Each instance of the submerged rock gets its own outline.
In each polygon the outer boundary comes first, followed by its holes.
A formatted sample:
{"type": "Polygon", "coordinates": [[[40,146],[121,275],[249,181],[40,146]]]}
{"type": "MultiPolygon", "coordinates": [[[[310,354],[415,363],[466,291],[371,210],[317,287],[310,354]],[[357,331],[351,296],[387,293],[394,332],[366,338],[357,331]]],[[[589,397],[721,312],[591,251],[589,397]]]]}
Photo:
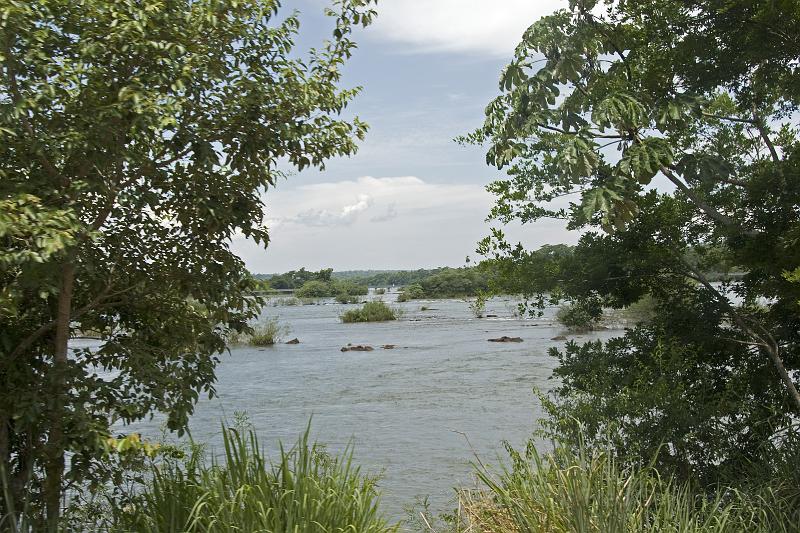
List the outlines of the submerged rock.
{"type": "Polygon", "coordinates": [[[551,338],[551,340],[556,341],[563,341],[567,340],[567,337],[563,335],[561,335],[551,338]]]}
{"type": "Polygon", "coordinates": [[[299,344],[300,342],[298,338],[294,338],[294,339],[288,341],[284,344],[291,344],[289,345],[299,344]]]}
{"type": "Polygon", "coordinates": [[[382,348],[386,350],[393,349],[396,347],[395,345],[391,344],[387,344],[382,346],[382,348]]]}
{"type": "Polygon", "coordinates": [[[488,339],[489,342],[523,342],[523,339],[519,337],[515,337],[501,336],[503,337],[488,339]]]}
{"type": "Polygon", "coordinates": [[[496,318],[499,316],[495,314],[486,314],[485,317],[488,318],[496,318]]]}
{"type": "Polygon", "coordinates": [[[367,345],[355,345],[349,344],[341,348],[341,352],[354,351],[372,351],[375,349],[371,346],[367,345]]]}

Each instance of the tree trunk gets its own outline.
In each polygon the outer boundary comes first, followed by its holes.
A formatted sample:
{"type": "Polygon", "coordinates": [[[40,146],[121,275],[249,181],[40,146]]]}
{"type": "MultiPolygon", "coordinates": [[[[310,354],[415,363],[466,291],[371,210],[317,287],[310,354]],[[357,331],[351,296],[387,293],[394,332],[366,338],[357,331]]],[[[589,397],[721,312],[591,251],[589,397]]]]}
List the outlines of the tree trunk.
{"type": "Polygon", "coordinates": [[[65,446],[63,430],[63,419],[65,403],[65,397],[67,393],[65,380],[68,360],[68,347],[75,268],[71,261],[63,266],[57,311],[52,374],[52,407],[50,414],[45,470],[44,499],[48,531],[56,533],[60,518],[63,475],[65,466],[64,458],[65,446]]]}

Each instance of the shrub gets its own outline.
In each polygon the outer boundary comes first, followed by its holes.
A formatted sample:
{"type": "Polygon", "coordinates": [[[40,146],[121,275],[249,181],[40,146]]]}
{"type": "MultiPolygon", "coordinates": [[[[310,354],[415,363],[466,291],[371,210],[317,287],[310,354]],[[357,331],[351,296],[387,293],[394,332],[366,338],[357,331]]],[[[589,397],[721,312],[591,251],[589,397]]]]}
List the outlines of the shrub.
{"type": "Polygon", "coordinates": [[[359,302],[359,298],[356,296],[352,296],[344,292],[340,292],[342,293],[337,294],[335,298],[338,303],[345,304],[355,304],[359,302]]]}
{"type": "Polygon", "coordinates": [[[391,308],[385,303],[381,301],[366,302],[361,308],[349,310],[340,316],[343,323],[384,321],[395,320],[398,318],[398,311],[391,308]]]}
{"type": "Polygon", "coordinates": [[[308,430],[288,452],[281,447],[277,463],[270,463],[266,458],[254,432],[223,428],[225,456],[206,463],[202,448],[195,447],[185,459],[167,459],[152,467],[152,480],[142,486],[132,505],[114,509],[109,531],[116,533],[135,531],[146,532],[226,533],[233,531],[274,531],[387,533],[396,531],[396,526],[390,526],[379,513],[375,479],[361,475],[359,468],[352,465],[352,452],[348,449],[341,457],[332,457],[316,444],[309,444],[308,430]]]}
{"type": "Polygon", "coordinates": [[[417,284],[413,284],[403,288],[401,292],[398,296],[398,302],[403,302],[415,299],[425,298],[425,292],[421,285],[417,284]]]}
{"type": "Polygon", "coordinates": [[[482,318],[485,311],[485,308],[488,297],[484,293],[479,293],[474,300],[469,303],[469,308],[473,315],[477,318],[482,318]]]}
{"type": "Polygon", "coordinates": [[[320,298],[332,296],[333,292],[330,283],[319,280],[312,280],[304,283],[300,288],[295,291],[295,296],[299,298],[320,298]]]}
{"type": "Polygon", "coordinates": [[[228,345],[239,345],[248,344],[254,346],[269,346],[279,342],[281,337],[289,333],[289,327],[281,324],[277,318],[271,318],[263,322],[252,327],[251,332],[234,333],[229,336],[228,345]]]}
{"type": "Polygon", "coordinates": [[[630,305],[626,308],[622,310],[620,314],[622,318],[629,320],[635,323],[648,322],[656,315],[657,302],[651,295],[647,294],[639,300],[630,305]]]}
{"type": "Polygon", "coordinates": [[[369,289],[367,285],[361,284],[348,280],[340,281],[342,280],[333,281],[332,287],[332,291],[336,293],[344,293],[351,296],[362,296],[368,294],[369,289]]]}
{"type": "Polygon", "coordinates": [[[592,300],[579,300],[566,306],[562,306],[556,314],[556,320],[572,332],[580,332],[591,331],[597,327],[602,317],[602,307],[599,302],[592,300]]]}

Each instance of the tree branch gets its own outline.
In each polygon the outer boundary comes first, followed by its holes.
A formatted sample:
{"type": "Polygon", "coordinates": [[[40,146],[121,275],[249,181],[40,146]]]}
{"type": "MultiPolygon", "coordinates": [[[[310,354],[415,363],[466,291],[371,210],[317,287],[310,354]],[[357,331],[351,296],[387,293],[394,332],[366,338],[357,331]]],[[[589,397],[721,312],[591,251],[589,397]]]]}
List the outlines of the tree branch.
{"type": "Polygon", "coordinates": [[[726,226],[731,227],[739,228],[739,225],[730,217],[716,210],[707,204],[698,196],[675,174],[667,166],[663,166],[659,169],[667,178],[671,182],[689,197],[689,199],[711,218],[716,221],[726,226]]]}
{"type": "Polygon", "coordinates": [[[786,387],[791,401],[800,413],[800,394],[785,366],[780,355],[780,347],[773,335],[758,322],[754,322],[760,332],[748,325],[747,320],[738,313],[736,309],[727,298],[714,288],[708,280],[699,270],[684,262],[691,273],[689,277],[697,281],[713,294],[726,308],[731,319],[748,335],[757,341],[753,344],[762,347],[768,354],[781,379],[786,387]]]}
{"type": "Polygon", "coordinates": [[[763,120],[755,114],[755,119],[753,123],[758,131],[762,139],[766,145],[771,155],[773,162],[778,163],[780,162],[780,158],[774,145],[771,140],[769,136],[769,132],[767,131],[767,127],[763,120]]]}
{"type": "MultiPolygon", "coordinates": [[[[56,326],[56,320],[51,321],[43,324],[21,342],[9,355],[8,360],[10,362],[21,355],[25,351],[31,347],[34,343],[56,326]]],[[[128,292],[135,287],[129,287],[115,292],[111,292],[112,285],[110,282],[99,294],[88,303],[71,313],[71,317],[74,319],[78,318],[87,312],[94,309],[105,300],[128,292]]]]}

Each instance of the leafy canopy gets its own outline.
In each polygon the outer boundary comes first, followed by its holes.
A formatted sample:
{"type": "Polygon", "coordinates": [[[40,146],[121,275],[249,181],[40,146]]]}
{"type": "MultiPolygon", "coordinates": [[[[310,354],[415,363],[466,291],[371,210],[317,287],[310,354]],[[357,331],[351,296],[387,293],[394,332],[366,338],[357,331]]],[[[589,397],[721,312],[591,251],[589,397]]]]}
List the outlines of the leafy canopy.
{"type": "Polygon", "coordinates": [[[242,235],[266,246],[269,237],[264,221],[263,193],[283,176],[278,164],[295,168],[322,167],[330,157],[353,154],[367,127],[357,117],[347,121],[340,116],[359,89],[339,89],[341,67],[353,51],[352,29],[372,21],[371,0],[338,0],[329,12],[334,24],[333,37],[303,58],[292,49],[300,26],[297,13],[278,17],[278,0],[100,0],[6,1],[0,3],[0,352],[0,467],[18,498],[24,494],[34,510],[44,492],[50,518],[56,517],[64,469],[70,482],[90,477],[98,483],[104,441],[115,421],[129,422],[163,411],[170,429],[181,430],[201,393],[213,394],[214,370],[229,330],[242,330],[259,309],[259,301],[250,295],[253,284],[241,260],[230,251],[230,239],[242,235]],[[97,345],[67,349],[68,339],[82,333],[100,337],[97,345]],[[66,468],[64,451],[72,453],[66,468]]]}
{"type": "Polygon", "coordinates": [[[800,15],[796,2],[639,0],[571,0],[569,8],[540,19],[525,32],[513,59],[500,76],[500,95],[487,106],[484,126],[462,140],[487,145],[487,162],[507,171],[507,177],[488,186],[498,199],[490,217],[502,223],[556,218],[585,233],[571,260],[534,264],[531,253],[508,244],[499,228],[480,245],[480,252],[506,263],[508,276],[518,276],[521,294],[549,292],[554,276],[570,300],[601,300],[605,306],[624,307],[651,293],[661,304],[658,320],[606,345],[568,346],[558,373],[562,381],[553,413],[572,416],[592,426],[598,439],[613,420],[622,435],[618,451],[644,458],[663,443],[673,470],[710,479],[726,468],[766,460],[798,429],[792,425],[800,411],[799,285],[793,281],[800,259],[800,148],[796,126],[800,87],[797,59],[800,15]],[[741,280],[721,287],[708,282],[708,266],[723,262],[747,272],[741,280]],[[686,399],[700,403],[686,410],[686,399]]]}

